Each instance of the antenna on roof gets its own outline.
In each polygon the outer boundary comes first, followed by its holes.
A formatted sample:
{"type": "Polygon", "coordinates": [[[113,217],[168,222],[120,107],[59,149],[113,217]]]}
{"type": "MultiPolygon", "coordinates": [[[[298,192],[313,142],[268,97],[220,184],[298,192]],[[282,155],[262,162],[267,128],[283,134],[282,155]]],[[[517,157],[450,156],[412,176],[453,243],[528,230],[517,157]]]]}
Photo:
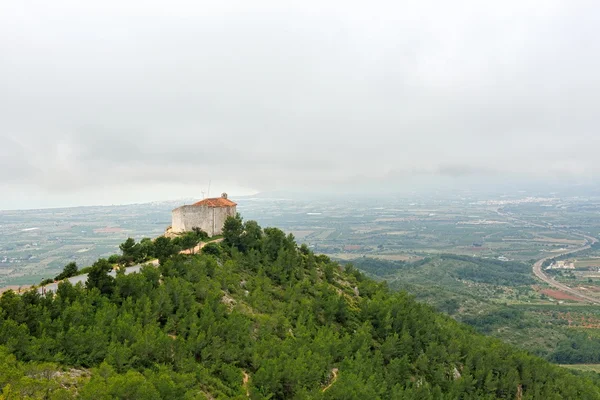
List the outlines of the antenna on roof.
{"type": "Polygon", "coordinates": [[[202,195],[202,199],[206,198],[205,197],[205,193],[202,189],[201,191],[202,195]]]}
{"type": "Polygon", "coordinates": [[[209,180],[208,190],[207,195],[207,197],[210,197],[210,192],[211,180],[209,180]]]}

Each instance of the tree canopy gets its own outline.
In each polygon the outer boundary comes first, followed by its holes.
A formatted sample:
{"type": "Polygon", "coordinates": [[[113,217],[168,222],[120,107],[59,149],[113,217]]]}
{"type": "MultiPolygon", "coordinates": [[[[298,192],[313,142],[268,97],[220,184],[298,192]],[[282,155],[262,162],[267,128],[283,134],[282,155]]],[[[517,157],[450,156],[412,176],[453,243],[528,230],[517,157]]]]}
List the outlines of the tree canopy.
{"type": "Polygon", "coordinates": [[[342,267],[325,256],[317,255],[277,228],[262,229],[256,222],[231,218],[222,244],[212,243],[206,253],[191,255],[174,254],[170,238],[155,239],[154,252],[161,260],[160,267],[144,266],[139,273],[109,277],[110,262],[101,259],[92,266],[86,286],[60,282],[57,293],[40,296],[35,290],[19,296],[10,290],[0,297],[0,393],[4,398],[163,399],[249,398],[254,399],[435,399],[515,398],[530,399],[600,399],[598,379],[573,373],[479,333],[418,302],[404,292],[391,292],[385,283],[376,283],[351,266],[342,267]]]}
{"type": "Polygon", "coordinates": [[[61,280],[77,275],[78,271],[78,268],[76,263],[75,262],[71,262],[66,265],[61,273],[55,277],[55,280],[61,280]]]}

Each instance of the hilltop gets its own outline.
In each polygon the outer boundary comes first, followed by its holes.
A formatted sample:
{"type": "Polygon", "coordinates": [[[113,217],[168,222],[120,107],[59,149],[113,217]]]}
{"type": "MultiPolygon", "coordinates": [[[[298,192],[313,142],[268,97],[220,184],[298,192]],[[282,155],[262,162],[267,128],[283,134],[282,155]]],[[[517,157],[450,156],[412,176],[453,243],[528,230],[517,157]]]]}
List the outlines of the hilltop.
{"type": "MultiPolygon", "coordinates": [[[[230,217],[225,226],[223,243],[206,245],[200,254],[179,254],[166,237],[160,240],[160,253],[160,267],[144,266],[139,273],[108,275],[110,263],[102,259],[92,266],[87,284],[59,283],[56,293],[43,296],[32,290],[20,296],[9,290],[0,297],[0,386],[3,398],[160,399],[262,398],[281,399],[440,399],[445,398],[600,399],[600,384],[590,375],[576,374],[484,335],[416,301],[404,291],[393,292],[384,284],[370,279],[351,266],[343,266],[296,243],[293,237],[276,228],[262,228],[255,222],[230,217]]],[[[151,254],[159,247],[155,245],[145,247],[151,254]]]]}

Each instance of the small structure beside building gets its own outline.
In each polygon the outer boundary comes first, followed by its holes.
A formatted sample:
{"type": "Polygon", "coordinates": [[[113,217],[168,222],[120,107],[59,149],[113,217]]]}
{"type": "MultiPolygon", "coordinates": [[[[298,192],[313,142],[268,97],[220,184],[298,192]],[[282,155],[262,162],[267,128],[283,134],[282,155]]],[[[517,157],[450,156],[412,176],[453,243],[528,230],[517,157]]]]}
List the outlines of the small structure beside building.
{"type": "Polygon", "coordinates": [[[215,198],[207,198],[191,205],[184,205],[173,210],[172,213],[172,219],[171,232],[176,233],[191,232],[194,228],[199,228],[206,232],[209,236],[213,236],[221,234],[227,216],[236,216],[236,203],[228,199],[227,194],[223,193],[221,197],[215,198]]]}
{"type": "Polygon", "coordinates": [[[553,263],[546,268],[547,270],[550,269],[575,269],[575,265],[574,262],[561,260],[553,263]]]}

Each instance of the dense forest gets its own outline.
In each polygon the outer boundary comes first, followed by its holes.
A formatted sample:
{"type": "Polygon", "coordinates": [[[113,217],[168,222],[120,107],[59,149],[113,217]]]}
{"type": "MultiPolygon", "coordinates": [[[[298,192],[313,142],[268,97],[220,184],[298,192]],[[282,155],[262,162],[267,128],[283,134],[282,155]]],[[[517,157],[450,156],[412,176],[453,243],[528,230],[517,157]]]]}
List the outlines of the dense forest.
{"type": "Polygon", "coordinates": [[[596,329],[582,332],[575,326],[569,328],[567,318],[594,321],[600,318],[600,311],[594,306],[549,304],[545,306],[528,305],[532,291],[531,266],[524,263],[447,254],[441,254],[413,262],[383,260],[365,257],[354,260],[353,265],[377,279],[385,279],[391,289],[408,291],[420,301],[430,304],[439,311],[449,314],[459,321],[474,327],[479,332],[500,338],[552,362],[560,364],[600,364],[600,337],[596,329]],[[507,291],[515,294],[511,305],[504,296],[507,291]],[[522,304],[515,304],[519,298],[522,304]]]}
{"type": "Polygon", "coordinates": [[[532,284],[536,282],[531,275],[531,267],[525,263],[513,261],[503,261],[487,258],[476,258],[469,256],[450,254],[440,254],[439,256],[433,257],[425,257],[418,261],[406,262],[408,261],[389,261],[366,257],[352,262],[363,270],[375,276],[384,277],[394,274],[400,273],[404,270],[414,270],[433,262],[437,259],[450,260],[459,262],[460,267],[445,271],[454,279],[462,279],[477,282],[495,285],[503,285],[508,286],[532,284]]]}
{"type": "Polygon", "coordinates": [[[391,292],[386,285],[368,278],[350,265],[342,267],[325,256],[317,255],[277,228],[262,228],[254,221],[243,222],[240,217],[227,219],[223,242],[205,246],[201,254],[180,255],[177,246],[164,237],[142,245],[128,241],[122,248],[125,258],[160,258],[160,267],[145,266],[140,273],[107,275],[114,263],[101,259],[90,268],[87,285],[60,283],[56,294],[40,295],[35,290],[19,295],[8,290],[0,299],[0,398],[89,399],[209,399],[213,398],[292,399],[497,399],[600,399],[599,383],[584,375],[577,375],[473,330],[415,300],[405,292],[391,292]]]}

